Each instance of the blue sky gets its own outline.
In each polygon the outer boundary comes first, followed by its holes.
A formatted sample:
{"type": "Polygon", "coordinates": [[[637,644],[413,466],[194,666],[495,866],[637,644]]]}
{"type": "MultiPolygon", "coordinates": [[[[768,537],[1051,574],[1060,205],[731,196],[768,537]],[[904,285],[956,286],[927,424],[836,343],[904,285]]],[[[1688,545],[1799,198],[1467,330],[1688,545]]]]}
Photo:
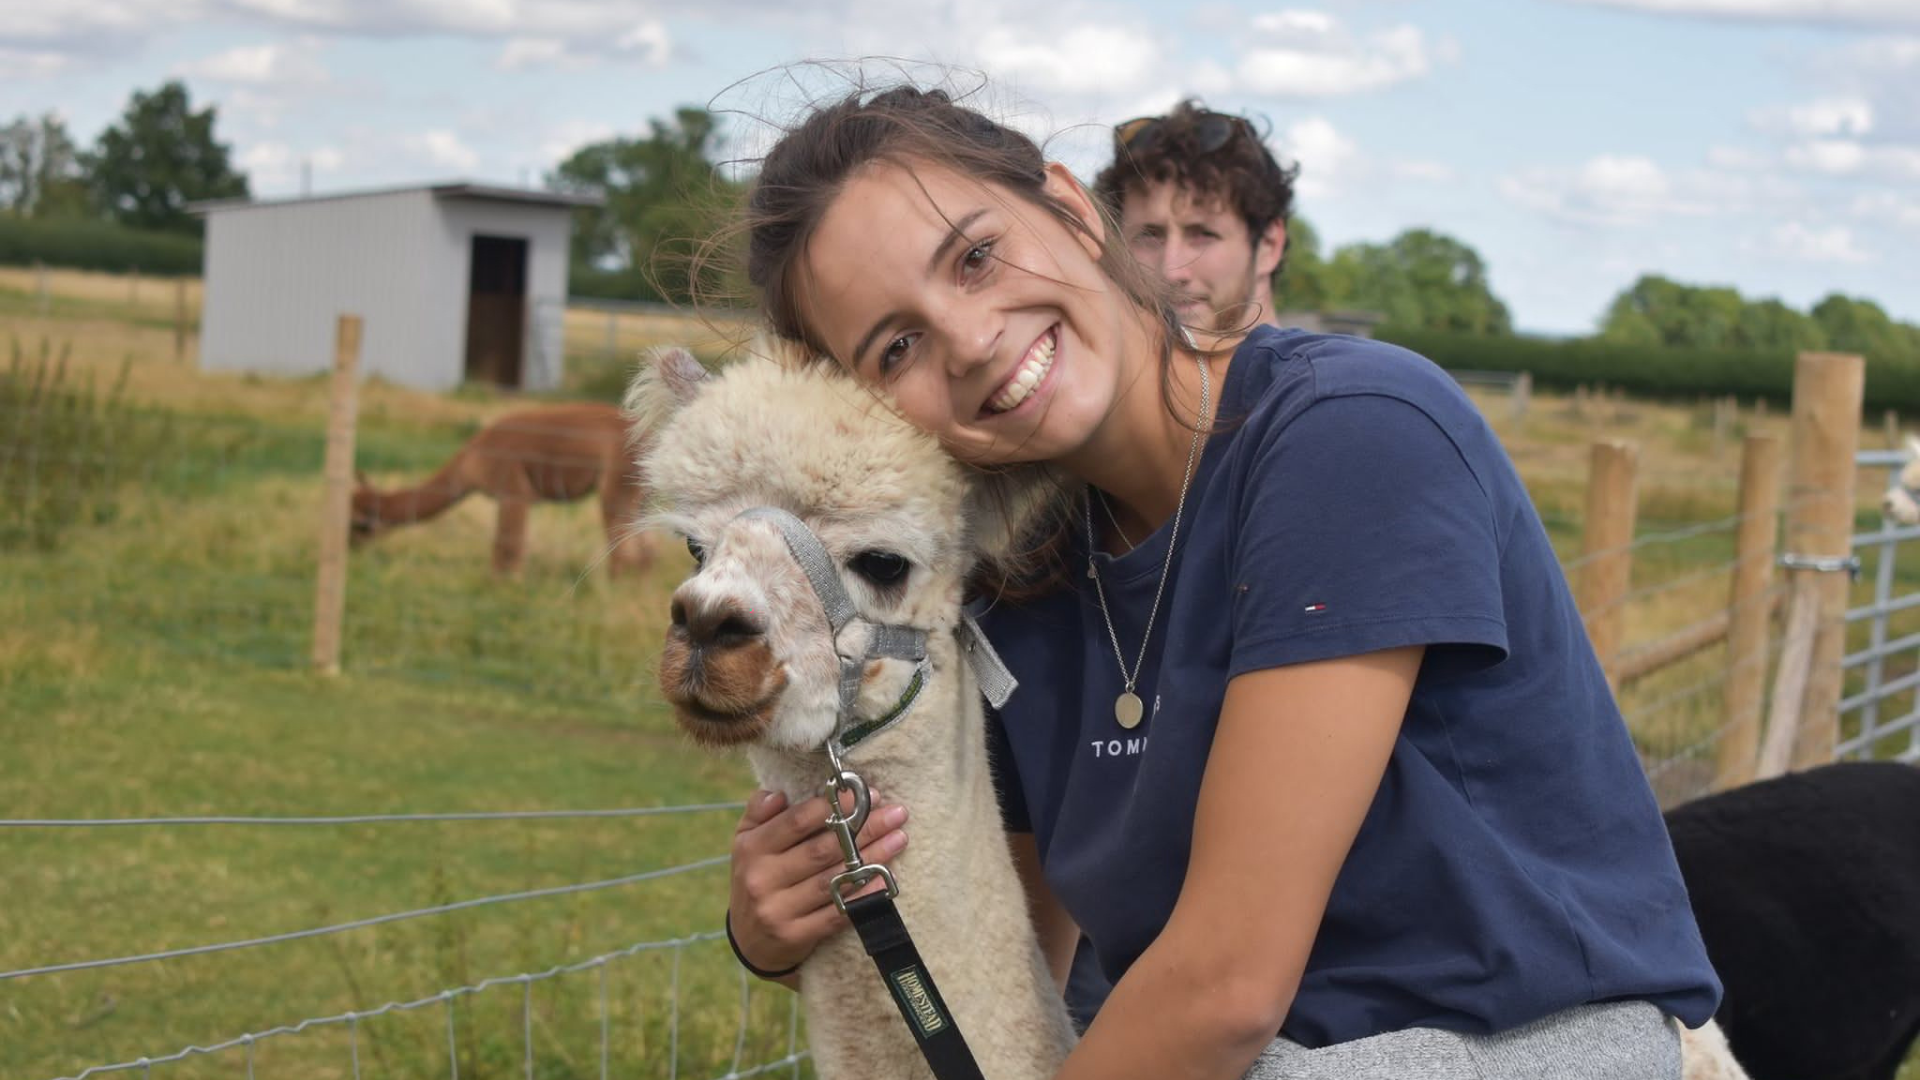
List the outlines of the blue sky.
{"type": "Polygon", "coordinates": [[[1339,0],[1332,2],[821,0],[814,2],[635,0],[0,0],[0,117],[57,110],[85,142],[115,117],[132,90],[184,77],[196,101],[220,106],[220,130],[262,195],[297,193],[305,160],[316,192],[460,177],[532,183],[580,143],[643,128],[681,103],[739,110],[731,130],[740,153],[750,153],[796,102],[837,84],[795,60],[887,55],[987,77],[977,102],[1039,136],[1086,177],[1102,164],[1111,122],[1162,108],[1184,93],[1268,120],[1276,149],[1302,166],[1299,206],[1330,246],[1429,225],[1475,245],[1522,329],[1572,334],[1590,329],[1612,295],[1645,271],[1806,305],[1833,289],[1876,299],[1901,319],[1920,315],[1920,0],[1339,0]]]}

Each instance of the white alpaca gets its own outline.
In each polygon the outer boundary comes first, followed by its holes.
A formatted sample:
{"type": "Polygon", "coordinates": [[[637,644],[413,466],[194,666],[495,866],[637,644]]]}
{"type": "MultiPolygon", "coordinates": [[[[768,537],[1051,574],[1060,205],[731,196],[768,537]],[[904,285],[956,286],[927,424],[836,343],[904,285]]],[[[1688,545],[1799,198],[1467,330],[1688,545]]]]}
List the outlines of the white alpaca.
{"type": "MultiPolygon", "coordinates": [[[[904,919],[987,1080],[1040,1080],[1054,1076],[1074,1036],[1037,944],[998,813],[988,766],[980,691],[958,639],[963,581],[980,557],[1004,556],[1040,499],[1005,491],[988,492],[932,441],[835,371],[751,357],[710,378],[684,350],[666,350],[640,373],[626,400],[637,430],[656,433],[641,464],[661,509],[655,524],[682,532],[701,556],[701,566],[674,594],[673,624],[662,656],[660,683],[682,726],[698,741],[714,747],[744,747],[759,783],[797,802],[817,794],[830,771],[821,747],[835,731],[840,666],[822,604],[777,526],[745,511],[771,506],[796,515],[822,540],[861,616],[874,624],[910,625],[927,631],[927,668],[912,705],[897,722],[853,746],[846,761],[871,784],[913,809],[914,841],[894,862],[904,919]]],[[[820,1074],[829,1080],[923,1078],[931,1074],[855,934],[830,938],[800,971],[810,1042],[820,1074]]],[[[908,696],[917,665],[887,658],[869,661],[862,675],[860,719],[881,718],[908,696]]],[[[1716,1026],[1681,1033],[1686,1080],[1746,1080],[1716,1026]]]]}
{"type": "Polygon", "coordinates": [[[1900,526],[1912,526],[1920,524],[1920,440],[1910,435],[1905,440],[1910,459],[1899,470],[1884,496],[1882,505],[1884,514],[1900,526]]]}
{"type": "MultiPolygon", "coordinates": [[[[874,788],[912,808],[913,841],[894,861],[901,915],[987,1080],[1040,1080],[1054,1075],[1072,1043],[1071,1026],[1034,936],[990,780],[980,688],[962,652],[962,588],[978,554],[1004,550],[1020,526],[1009,500],[994,500],[935,444],[837,371],[749,357],[710,379],[684,351],[660,352],[628,394],[628,408],[656,438],[641,462],[660,506],[659,524],[686,534],[703,564],[677,591],[659,681],[685,730],[711,746],[743,746],[760,784],[797,802],[818,794],[831,773],[821,746],[836,731],[840,669],[823,605],[774,521],[741,512],[771,506],[797,516],[823,543],[858,614],[838,644],[858,658],[873,624],[924,629],[926,665],[895,659],[868,660],[861,672],[859,720],[871,720],[913,701],[898,721],[850,746],[845,762],[874,788]]],[[[800,970],[812,1054],[823,1078],[894,1080],[932,1075],[856,935],[843,932],[825,943],[800,970]]]]}

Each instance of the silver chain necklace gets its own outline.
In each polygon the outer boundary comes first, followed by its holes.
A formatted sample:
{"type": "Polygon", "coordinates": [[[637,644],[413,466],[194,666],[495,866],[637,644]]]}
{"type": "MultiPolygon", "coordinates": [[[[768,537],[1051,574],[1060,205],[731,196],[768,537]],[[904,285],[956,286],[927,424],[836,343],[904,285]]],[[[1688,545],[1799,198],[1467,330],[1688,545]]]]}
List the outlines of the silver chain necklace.
{"type": "Polygon", "coordinates": [[[1085,516],[1088,545],[1087,577],[1094,582],[1097,598],[1123,679],[1123,691],[1114,702],[1114,716],[1123,729],[1132,730],[1140,724],[1144,716],[1144,705],[1135,691],[1151,636],[1151,632],[1174,556],[1182,514],[1209,411],[1210,399],[1210,375],[1204,359],[1198,359],[1201,387],[1200,405],[1169,537],[1167,552],[1147,620],[1139,653],[1129,672],[1107,604],[1094,557],[1097,547],[1094,532],[1091,502],[1098,494],[1090,490],[1085,516]]]}

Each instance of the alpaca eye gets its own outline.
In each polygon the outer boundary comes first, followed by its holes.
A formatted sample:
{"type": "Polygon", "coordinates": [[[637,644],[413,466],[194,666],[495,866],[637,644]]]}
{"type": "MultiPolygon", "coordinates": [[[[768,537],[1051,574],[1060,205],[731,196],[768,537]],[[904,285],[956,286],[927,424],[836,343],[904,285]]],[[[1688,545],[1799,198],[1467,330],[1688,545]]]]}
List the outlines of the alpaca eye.
{"type": "Polygon", "coordinates": [[[704,566],[707,555],[707,550],[706,546],[693,537],[687,537],[686,542],[687,549],[697,566],[704,566]]]}
{"type": "Polygon", "coordinates": [[[910,566],[904,557],[890,552],[872,550],[858,553],[848,562],[849,568],[876,586],[892,586],[902,582],[910,566]]]}

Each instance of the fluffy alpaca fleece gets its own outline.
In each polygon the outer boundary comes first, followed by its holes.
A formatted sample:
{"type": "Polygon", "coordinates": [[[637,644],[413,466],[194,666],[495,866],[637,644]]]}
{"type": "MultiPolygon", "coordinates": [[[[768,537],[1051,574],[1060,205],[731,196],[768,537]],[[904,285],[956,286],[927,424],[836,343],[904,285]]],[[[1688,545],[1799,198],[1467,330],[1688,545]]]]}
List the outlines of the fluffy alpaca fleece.
{"type": "Polygon", "coordinates": [[[1920,1032],[1920,769],[1894,762],[1831,764],[1711,795],[1668,811],[1667,823],[1707,949],[1727,991],[1718,1015],[1734,1052],[1756,1080],[1892,1080],[1920,1032]]]}
{"type": "Polygon", "coordinates": [[[1916,502],[1913,493],[1920,490],[1920,440],[1910,435],[1904,439],[1910,460],[1900,468],[1895,481],[1884,494],[1882,505],[1884,514],[1901,526],[1912,526],[1920,523],[1920,502],[1916,502]]]}
{"type": "MultiPolygon", "coordinates": [[[[829,771],[820,747],[835,727],[838,669],[821,606],[777,530],[765,520],[736,518],[742,510],[768,505],[791,511],[815,531],[832,555],[862,619],[926,629],[930,672],[917,702],[897,724],[853,746],[846,761],[876,789],[912,808],[912,842],[894,862],[901,914],[985,1075],[993,1080],[1037,1080],[1054,1075],[1072,1043],[1072,1030],[1031,928],[990,782],[981,696],[953,631],[960,618],[963,581],[976,559],[1018,532],[1021,500],[983,499],[980,487],[935,444],[835,370],[749,357],[708,379],[685,352],[659,353],[628,392],[628,413],[658,435],[641,464],[661,509],[657,522],[685,534],[705,558],[674,596],[674,620],[661,662],[661,687],[687,732],[705,745],[743,747],[759,782],[797,802],[817,794],[829,771]],[[892,588],[861,576],[860,555],[879,552],[905,557],[906,579],[892,588]]],[[[800,969],[801,990],[815,1062],[827,1080],[923,1078],[931,1075],[857,936],[849,931],[828,940],[800,969]]],[[[870,661],[861,692],[861,719],[883,715],[910,683],[910,663],[870,661]]]]}

